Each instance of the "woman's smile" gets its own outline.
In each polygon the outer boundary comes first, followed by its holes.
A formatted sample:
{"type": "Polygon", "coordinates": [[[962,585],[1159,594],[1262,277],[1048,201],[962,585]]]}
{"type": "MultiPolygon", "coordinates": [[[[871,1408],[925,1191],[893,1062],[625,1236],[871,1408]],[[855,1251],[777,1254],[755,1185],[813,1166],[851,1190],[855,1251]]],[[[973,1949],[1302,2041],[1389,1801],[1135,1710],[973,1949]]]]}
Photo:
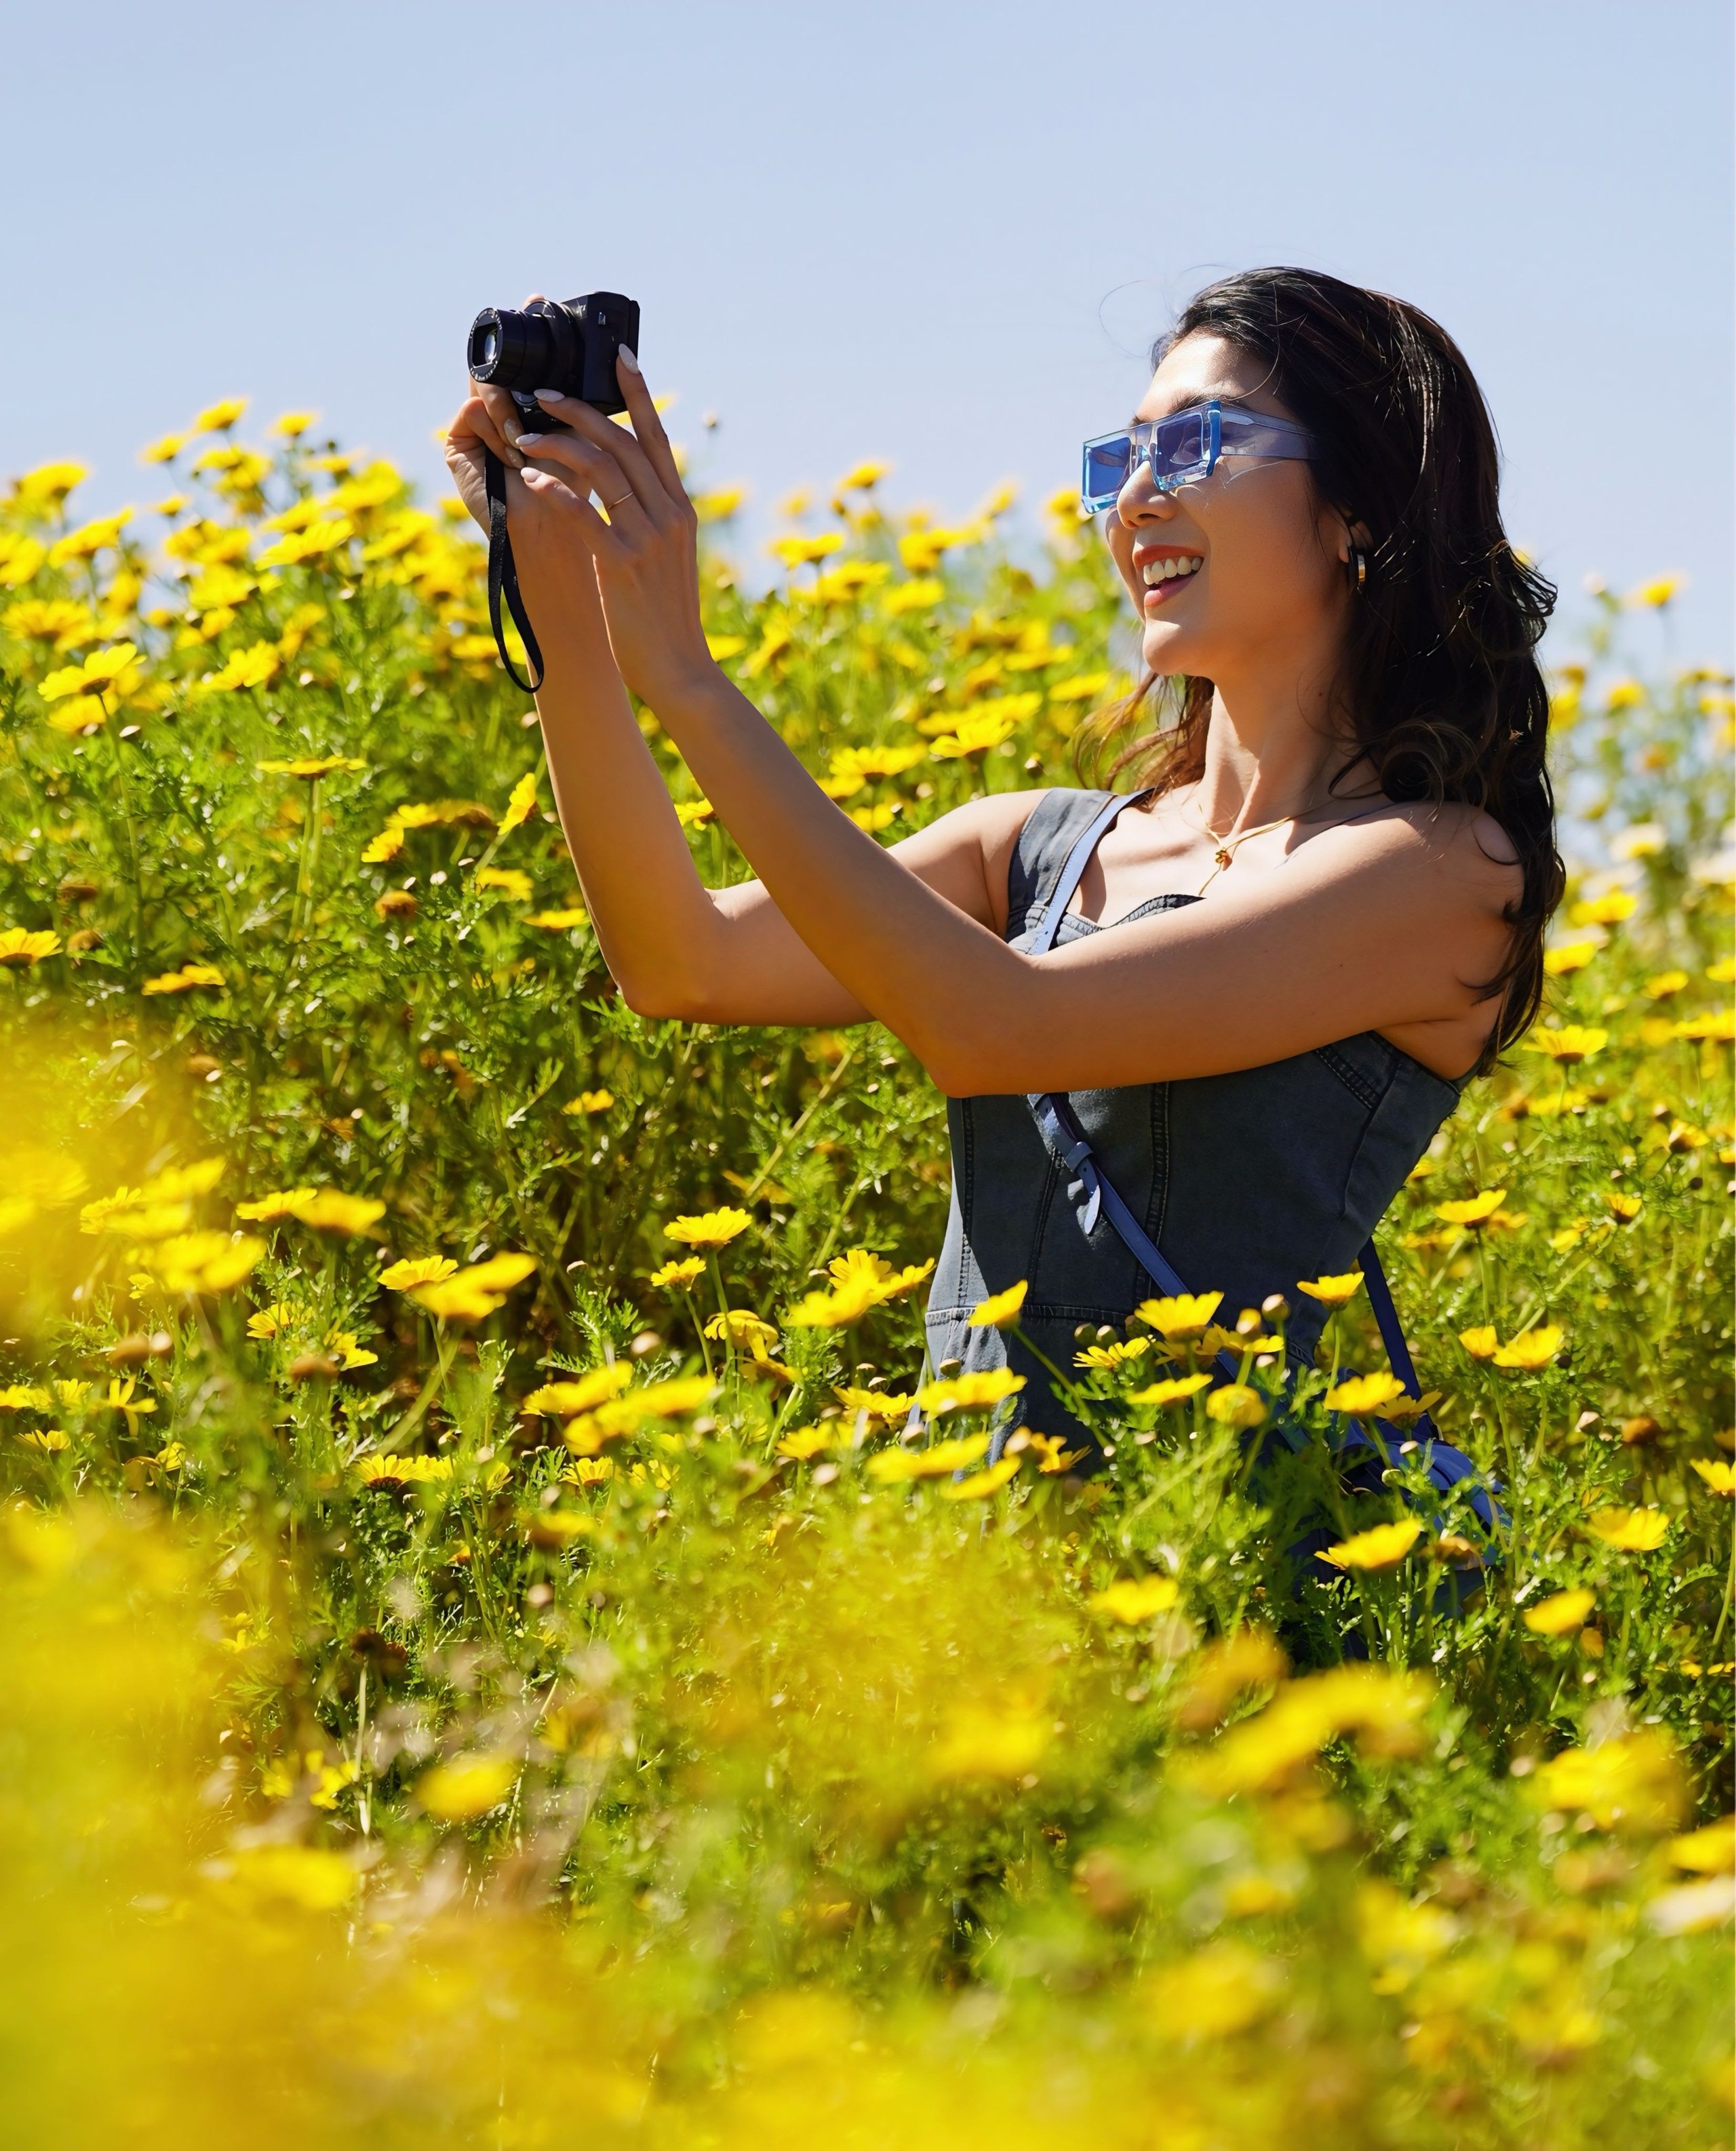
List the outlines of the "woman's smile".
{"type": "Polygon", "coordinates": [[[1142,586],[1142,609],[1148,615],[1156,612],[1182,590],[1205,564],[1203,554],[1189,549],[1158,550],[1141,547],[1135,551],[1134,569],[1142,586]]]}

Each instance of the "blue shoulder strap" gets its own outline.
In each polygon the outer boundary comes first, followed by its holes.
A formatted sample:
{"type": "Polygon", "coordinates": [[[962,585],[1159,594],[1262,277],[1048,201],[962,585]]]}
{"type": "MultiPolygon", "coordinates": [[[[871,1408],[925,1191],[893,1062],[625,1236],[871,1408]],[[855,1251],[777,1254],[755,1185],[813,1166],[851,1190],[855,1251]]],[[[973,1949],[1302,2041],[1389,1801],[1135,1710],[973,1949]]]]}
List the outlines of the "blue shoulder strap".
{"type": "MultiPolygon", "coordinates": [[[[1078,1176],[1068,1188],[1081,1229],[1089,1237],[1101,1214],[1162,1292],[1173,1296],[1187,1293],[1187,1288],[1125,1202],[1096,1159],[1065,1094],[1030,1094],[1026,1100],[1047,1148],[1078,1176]]],[[[1101,838],[1123,811],[1150,794],[1111,795],[1075,841],[1046,903],[1040,924],[1029,945],[1029,954],[1045,954],[1054,947],[1072,897],[1101,838]]],[[[1422,1394],[1391,1293],[1372,1237],[1358,1258],[1375,1319],[1394,1375],[1412,1399],[1422,1394]]],[[[1416,1420],[1414,1435],[1408,1437],[1389,1421],[1377,1421],[1383,1442],[1354,1429],[1345,1445],[1380,1448],[1413,1438],[1424,1444],[1424,1460],[1431,1480],[1440,1491],[1475,1473],[1475,1467],[1463,1453],[1440,1440],[1426,1413],[1416,1420]]],[[[1485,1527],[1494,1529],[1497,1513],[1487,1493],[1480,1488],[1470,1492],[1471,1504],[1485,1527]]],[[[1217,1354],[1217,1367],[1231,1379],[1241,1371],[1235,1356],[1226,1350],[1217,1354]]]]}

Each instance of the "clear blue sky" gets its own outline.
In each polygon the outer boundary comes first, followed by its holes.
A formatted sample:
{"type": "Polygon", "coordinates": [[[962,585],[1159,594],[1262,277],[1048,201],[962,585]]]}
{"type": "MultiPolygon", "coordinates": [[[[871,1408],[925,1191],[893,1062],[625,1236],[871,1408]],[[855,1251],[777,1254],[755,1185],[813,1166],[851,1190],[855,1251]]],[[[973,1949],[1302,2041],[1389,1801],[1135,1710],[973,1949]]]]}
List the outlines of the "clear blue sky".
{"type": "Polygon", "coordinates": [[[1075,473],[1077,441],[1120,420],[1141,385],[1143,348],[1192,288],[1226,267],[1295,261],[1397,291],[1431,310],[1462,342],[1489,394],[1507,453],[1509,528],[1561,583],[1570,619],[1591,570],[1622,586],[1666,569],[1690,577],[1673,637],[1679,655],[1723,661],[1731,653],[1732,25],[1725,0],[1258,0],[1177,10],[1106,0],[878,0],[873,8],[667,0],[460,8],[444,0],[304,0],[297,7],[14,0],[6,8],[0,473],[67,453],[93,463],[92,509],[157,495],[135,448],[219,394],[251,392],[256,418],[311,402],[340,433],[436,479],[431,430],[457,400],[464,327],[480,303],[609,285],[642,300],[644,361],[655,385],[681,392],[673,429],[697,448],[706,408],[723,420],[699,468],[752,485],[762,516],[799,479],[826,483],[864,454],[894,461],[893,496],[960,514],[1004,476],[1039,499],[1075,473]]]}

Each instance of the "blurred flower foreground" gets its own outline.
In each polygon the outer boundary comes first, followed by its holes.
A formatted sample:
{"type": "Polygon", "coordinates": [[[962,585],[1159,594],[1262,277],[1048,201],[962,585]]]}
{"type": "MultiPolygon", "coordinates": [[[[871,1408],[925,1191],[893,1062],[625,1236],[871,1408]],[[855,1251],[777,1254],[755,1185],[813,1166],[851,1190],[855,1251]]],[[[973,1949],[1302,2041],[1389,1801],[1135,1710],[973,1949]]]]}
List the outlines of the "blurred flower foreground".
{"type": "MultiPolygon", "coordinates": [[[[1,2115],[8,2146],[858,2144],[863,2147],[1714,2146],[1730,2131],[1731,934],[1728,679],[1671,666],[1668,583],[1595,600],[1582,663],[1558,669],[1554,715],[1576,883],[1553,939],[1546,1020],[1442,1131],[1383,1235],[1439,1425],[1503,1487],[1493,1538],[1463,1497],[1425,1496],[1415,1443],[1373,1493],[1345,1490],[1332,1442],[1394,1404],[1359,1277],[1296,1280],[1332,1312],[1290,1449],[1267,1441],[1288,1307],[1152,1300],[1122,1331],[1081,1333],[1068,1377],[1112,1456],[1095,1479],[1040,1430],[983,1465],[1005,1382],[922,1379],[919,1306],[946,1197],[939,1101],[883,1034],[764,1034],[640,1020],[612,992],[552,812],[531,714],[495,666],[471,534],[291,414],[253,448],[231,403],[146,451],[170,496],[149,510],[79,521],[76,465],[37,469],[0,506],[0,979],[7,1111],[0,1126],[1,2115]]],[[[1082,726],[1120,691],[1116,599],[1096,543],[1062,500],[1026,559],[995,535],[1005,499],[958,528],[885,509],[875,465],[789,514],[768,591],[706,555],[711,645],[852,817],[888,841],[979,790],[1070,780],[1082,726]]],[[[639,716],[710,878],[744,871],[646,709],[639,716]]],[[[1016,1288],[980,1318],[1017,1324],[1016,1288]]]]}

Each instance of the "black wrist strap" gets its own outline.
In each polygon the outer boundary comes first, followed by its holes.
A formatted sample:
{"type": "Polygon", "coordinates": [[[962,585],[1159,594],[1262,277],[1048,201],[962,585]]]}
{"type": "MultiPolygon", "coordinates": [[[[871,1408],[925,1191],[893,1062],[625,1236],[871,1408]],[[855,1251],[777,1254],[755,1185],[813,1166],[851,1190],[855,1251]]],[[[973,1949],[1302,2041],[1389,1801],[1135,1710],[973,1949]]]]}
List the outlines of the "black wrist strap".
{"type": "Polygon", "coordinates": [[[519,590],[508,527],[504,467],[493,450],[485,448],[485,486],[489,519],[488,582],[489,619],[501,660],[512,681],[526,693],[535,694],[544,682],[544,661],[519,590]],[[528,680],[519,674],[504,642],[502,619],[502,599],[519,634],[534,678],[528,680]]]}

